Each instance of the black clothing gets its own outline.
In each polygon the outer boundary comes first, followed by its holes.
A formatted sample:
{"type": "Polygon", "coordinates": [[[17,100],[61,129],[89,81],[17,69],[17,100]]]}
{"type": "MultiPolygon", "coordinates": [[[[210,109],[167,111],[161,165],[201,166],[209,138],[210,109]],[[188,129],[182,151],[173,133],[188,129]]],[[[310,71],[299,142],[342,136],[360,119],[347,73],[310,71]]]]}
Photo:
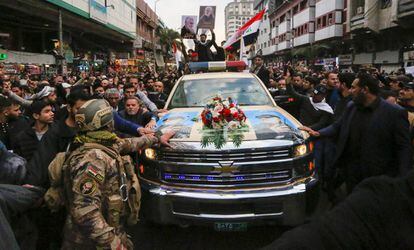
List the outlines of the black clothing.
{"type": "Polygon", "coordinates": [[[367,179],[355,188],[351,195],[334,209],[308,224],[303,225],[285,233],[277,240],[264,249],[292,250],[301,249],[314,250],[349,249],[358,250],[367,249],[378,250],[401,249],[414,249],[414,239],[412,235],[414,228],[414,173],[412,170],[409,175],[403,178],[394,179],[386,176],[381,176],[367,179]]]}
{"type": "Polygon", "coordinates": [[[390,104],[379,98],[376,103],[369,108],[370,110],[367,115],[371,117],[367,120],[361,117],[364,113],[360,113],[353,101],[349,103],[342,117],[330,126],[319,131],[322,137],[335,137],[338,139],[337,144],[337,149],[334,157],[332,174],[339,169],[348,173],[346,177],[349,184],[354,185],[366,178],[373,176],[382,175],[396,176],[406,174],[412,167],[412,148],[409,133],[409,125],[407,117],[407,112],[399,106],[390,104]],[[355,131],[362,126],[359,122],[353,119],[363,119],[362,133],[358,136],[355,131]],[[351,157],[359,157],[359,162],[357,162],[351,157]]]}
{"type": "Polygon", "coordinates": [[[326,98],[326,102],[334,109],[335,109],[337,104],[339,101],[341,97],[340,94],[339,89],[335,88],[331,89],[328,89],[326,98]]]}
{"type": "MultiPolygon", "coordinates": [[[[44,194],[44,190],[36,187],[32,188],[21,187],[23,186],[1,184],[0,187],[0,249],[21,249],[19,248],[26,249],[27,245],[20,245],[19,247],[16,238],[10,224],[11,224],[13,218],[18,218],[24,213],[28,210],[33,207],[33,204],[41,198],[44,194]]],[[[29,244],[34,242],[26,242],[29,244]]],[[[27,238],[27,235],[22,235],[27,238]]]]}
{"type": "Polygon", "coordinates": [[[346,96],[348,97],[341,97],[341,98],[336,105],[334,112],[334,120],[337,121],[342,115],[347,106],[348,103],[352,100],[352,96],[350,95],[346,96]]]}
{"type": "Polygon", "coordinates": [[[8,151],[8,150],[4,148],[0,150],[0,169],[1,167],[0,176],[0,183],[5,184],[22,184],[27,172],[26,167],[27,161],[20,156],[14,153],[8,151]]]}
{"type": "Polygon", "coordinates": [[[29,127],[19,133],[16,137],[16,139],[12,146],[12,150],[17,154],[21,156],[28,161],[31,159],[34,153],[37,149],[40,142],[38,139],[34,129],[31,127],[29,127]]]}
{"type": "Polygon", "coordinates": [[[269,83],[270,73],[263,64],[259,69],[255,68],[252,72],[252,73],[256,74],[259,79],[264,83],[267,88],[269,88],[269,83]]]}
{"type": "Polygon", "coordinates": [[[347,143],[345,147],[345,154],[352,162],[359,163],[362,157],[361,152],[361,146],[366,139],[366,137],[369,133],[368,129],[372,119],[373,113],[378,106],[381,99],[377,98],[370,106],[366,107],[357,107],[354,115],[350,122],[350,129],[349,138],[347,143]]]}
{"type": "Polygon", "coordinates": [[[27,174],[25,183],[33,185],[48,188],[49,186],[48,169],[49,163],[53,160],[57,153],[66,151],[68,145],[73,139],[76,134],[76,129],[67,126],[64,120],[60,120],[55,123],[51,126],[47,132],[43,137],[39,144],[38,150],[34,154],[32,158],[28,163],[27,168],[27,174]]]}
{"type": "Polygon", "coordinates": [[[312,104],[308,96],[302,95],[296,92],[291,84],[287,84],[287,93],[294,98],[298,105],[300,111],[299,120],[302,124],[316,130],[323,128],[327,126],[332,122],[333,114],[327,112],[322,110],[316,110],[312,104]]]}
{"type": "Polygon", "coordinates": [[[140,109],[136,115],[128,115],[125,110],[120,111],[119,114],[121,117],[136,124],[140,125],[143,127],[144,127],[150,122],[153,115],[151,112],[147,112],[143,113],[143,109],[140,109]]]}
{"type": "Polygon", "coordinates": [[[12,149],[12,146],[17,135],[19,133],[23,130],[29,127],[30,127],[30,122],[28,118],[24,116],[21,116],[16,119],[5,123],[0,123],[0,139],[6,147],[8,149],[12,149]]]}
{"type": "Polygon", "coordinates": [[[409,112],[414,112],[414,107],[412,106],[401,104],[401,106],[409,112]]]}
{"type": "Polygon", "coordinates": [[[215,41],[215,35],[216,34],[212,33],[212,40],[208,40],[204,43],[200,43],[202,42],[194,39],[195,40],[193,40],[195,44],[195,52],[199,53],[198,54],[198,61],[201,62],[213,61],[213,55],[210,49],[213,44],[215,41]]]}
{"type": "Polygon", "coordinates": [[[148,98],[156,105],[158,109],[163,109],[167,100],[168,96],[164,93],[153,92],[149,92],[148,94],[148,98]]]}
{"type": "Polygon", "coordinates": [[[218,46],[215,46],[217,52],[216,53],[214,57],[214,61],[225,61],[225,52],[223,48],[218,46]]]}

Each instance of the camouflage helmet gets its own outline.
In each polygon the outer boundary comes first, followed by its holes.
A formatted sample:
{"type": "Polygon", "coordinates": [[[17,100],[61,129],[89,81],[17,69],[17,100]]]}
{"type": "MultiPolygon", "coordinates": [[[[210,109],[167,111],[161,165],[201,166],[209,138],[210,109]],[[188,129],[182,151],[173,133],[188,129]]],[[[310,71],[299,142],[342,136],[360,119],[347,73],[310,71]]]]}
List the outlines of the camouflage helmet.
{"type": "Polygon", "coordinates": [[[88,101],[82,105],[75,116],[75,120],[81,131],[93,131],[98,130],[112,123],[113,119],[112,108],[106,100],[102,99],[94,99],[88,101]]]}

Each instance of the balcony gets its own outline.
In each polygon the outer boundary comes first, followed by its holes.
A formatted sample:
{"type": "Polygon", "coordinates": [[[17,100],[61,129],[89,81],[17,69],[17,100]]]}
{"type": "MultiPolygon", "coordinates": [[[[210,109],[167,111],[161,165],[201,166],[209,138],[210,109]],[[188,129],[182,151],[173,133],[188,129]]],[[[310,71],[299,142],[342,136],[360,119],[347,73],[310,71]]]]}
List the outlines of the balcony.
{"type": "Polygon", "coordinates": [[[329,26],[328,26],[322,29],[317,30],[315,33],[315,41],[319,41],[331,38],[338,37],[342,37],[343,35],[343,25],[337,24],[329,26]]]}
{"type": "Polygon", "coordinates": [[[296,27],[315,20],[315,9],[314,7],[310,7],[298,13],[293,16],[293,25],[296,27]]]}
{"type": "Polygon", "coordinates": [[[290,31],[290,22],[286,21],[285,21],[281,23],[280,23],[278,27],[278,34],[283,34],[287,32],[288,31],[290,31]]]}
{"type": "Polygon", "coordinates": [[[315,34],[309,33],[307,34],[305,34],[298,37],[295,37],[294,40],[293,46],[295,47],[307,44],[312,43],[315,41],[315,34]]]}
{"type": "Polygon", "coordinates": [[[344,6],[343,5],[344,0],[322,0],[316,3],[316,5],[315,16],[318,17],[326,14],[327,13],[337,10],[343,10],[344,6]]]}
{"type": "Polygon", "coordinates": [[[277,47],[278,52],[279,51],[287,49],[291,48],[290,47],[290,41],[286,41],[288,40],[281,42],[280,41],[277,47]]]}

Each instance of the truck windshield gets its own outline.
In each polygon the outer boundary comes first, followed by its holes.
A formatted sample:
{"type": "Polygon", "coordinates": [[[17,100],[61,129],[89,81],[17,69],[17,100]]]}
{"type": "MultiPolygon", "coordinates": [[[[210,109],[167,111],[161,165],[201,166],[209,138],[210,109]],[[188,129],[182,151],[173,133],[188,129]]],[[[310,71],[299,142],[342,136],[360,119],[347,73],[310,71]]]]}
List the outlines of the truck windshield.
{"type": "Polygon", "coordinates": [[[226,78],[222,79],[205,79],[187,80],[181,81],[173,95],[172,100],[168,108],[200,107],[205,106],[211,99],[217,95],[219,95],[224,98],[230,97],[238,102],[239,105],[251,106],[258,105],[273,105],[271,100],[262,86],[255,78],[226,78]]]}

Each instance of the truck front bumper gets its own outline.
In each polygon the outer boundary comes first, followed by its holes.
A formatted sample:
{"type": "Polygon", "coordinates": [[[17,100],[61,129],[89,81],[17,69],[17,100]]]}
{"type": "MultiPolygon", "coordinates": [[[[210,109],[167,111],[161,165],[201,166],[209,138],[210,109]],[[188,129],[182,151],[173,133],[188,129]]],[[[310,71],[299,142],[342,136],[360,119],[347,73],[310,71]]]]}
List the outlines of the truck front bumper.
{"type": "Polygon", "coordinates": [[[140,182],[143,190],[141,211],[145,219],[160,224],[170,224],[181,225],[202,224],[206,225],[218,222],[247,222],[250,224],[264,224],[297,225],[304,222],[306,214],[306,192],[316,184],[317,180],[314,176],[310,176],[287,185],[274,187],[226,190],[214,189],[188,188],[165,185],[140,178],[140,182]]]}

